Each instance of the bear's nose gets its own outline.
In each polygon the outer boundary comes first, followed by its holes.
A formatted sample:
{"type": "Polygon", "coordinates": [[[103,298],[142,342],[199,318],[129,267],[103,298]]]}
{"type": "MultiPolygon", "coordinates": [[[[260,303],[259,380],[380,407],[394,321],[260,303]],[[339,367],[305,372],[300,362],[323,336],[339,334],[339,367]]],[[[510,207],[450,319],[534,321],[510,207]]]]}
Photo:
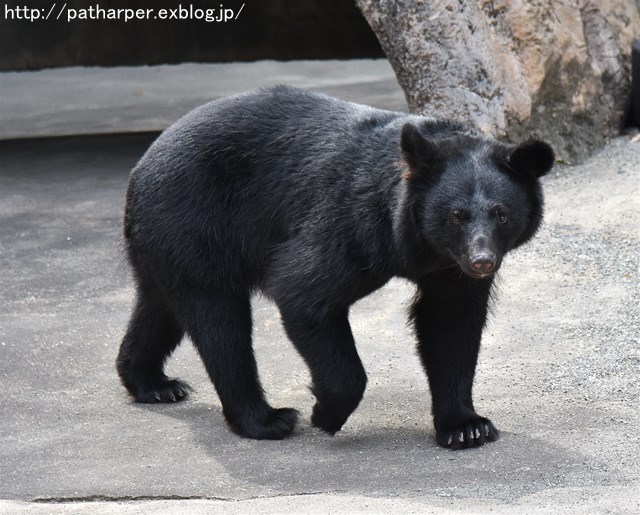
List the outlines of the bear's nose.
{"type": "Polygon", "coordinates": [[[491,256],[484,254],[482,255],[474,256],[471,261],[471,265],[474,270],[484,274],[489,273],[493,271],[495,267],[495,259],[491,256]]]}

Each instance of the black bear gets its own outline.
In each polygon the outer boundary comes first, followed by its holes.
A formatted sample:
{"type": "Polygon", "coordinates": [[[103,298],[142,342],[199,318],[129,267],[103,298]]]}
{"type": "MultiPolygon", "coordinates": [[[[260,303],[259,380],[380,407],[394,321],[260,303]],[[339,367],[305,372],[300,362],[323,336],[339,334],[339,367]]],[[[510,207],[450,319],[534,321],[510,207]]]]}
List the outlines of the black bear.
{"type": "Polygon", "coordinates": [[[316,402],[311,423],[330,433],[338,432],[362,399],[367,379],[355,346],[348,319],[349,306],[398,275],[416,283],[418,293],[410,311],[418,341],[418,352],[428,377],[437,442],[451,449],[476,446],[499,438],[493,423],[474,412],[472,384],[494,276],[506,252],[530,240],[542,222],[543,200],[539,178],[551,169],[555,157],[549,144],[534,140],[518,145],[500,143],[457,124],[404,113],[390,112],[280,85],[230,97],[201,106],[168,128],[152,145],[132,171],[127,192],[124,225],[126,247],[137,285],[137,300],[116,362],[121,381],[137,402],[175,402],[186,397],[191,387],[164,374],[162,365],[186,333],[194,343],[221,400],[224,416],[233,431],[248,438],[279,439],[291,434],[299,413],[291,408],[274,409],[266,402],[257,372],[252,345],[251,295],[258,290],[277,303],[286,332],[310,369],[316,402]]]}

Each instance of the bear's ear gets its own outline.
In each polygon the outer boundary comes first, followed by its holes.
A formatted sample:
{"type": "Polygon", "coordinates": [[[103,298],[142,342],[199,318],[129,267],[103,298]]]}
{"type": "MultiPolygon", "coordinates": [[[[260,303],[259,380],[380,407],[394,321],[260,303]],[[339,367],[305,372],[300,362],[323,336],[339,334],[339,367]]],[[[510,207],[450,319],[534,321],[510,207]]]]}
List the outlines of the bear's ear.
{"type": "Polygon", "coordinates": [[[508,153],[507,160],[507,166],[513,171],[517,173],[522,173],[539,178],[547,174],[551,169],[555,161],[555,155],[551,146],[547,143],[543,141],[532,139],[517,146],[508,153]]]}
{"type": "Polygon", "coordinates": [[[425,138],[414,125],[410,123],[406,123],[402,128],[400,142],[400,146],[403,157],[409,167],[409,172],[404,176],[410,176],[432,166],[440,160],[440,153],[436,145],[425,138]]]}

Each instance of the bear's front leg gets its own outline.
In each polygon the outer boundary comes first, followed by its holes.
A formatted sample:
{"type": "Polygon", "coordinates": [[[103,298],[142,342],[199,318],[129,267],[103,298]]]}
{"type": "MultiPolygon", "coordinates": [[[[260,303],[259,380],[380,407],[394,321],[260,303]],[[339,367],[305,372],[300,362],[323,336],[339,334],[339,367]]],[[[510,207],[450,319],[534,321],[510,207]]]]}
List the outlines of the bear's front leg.
{"type": "Polygon", "coordinates": [[[479,416],[474,410],[472,396],[473,382],[482,333],[486,320],[492,282],[491,278],[479,280],[462,275],[459,270],[449,270],[424,277],[418,284],[419,289],[411,314],[415,324],[419,354],[428,377],[432,398],[432,408],[437,441],[441,446],[458,449],[482,445],[486,442],[497,440],[500,434],[489,419],[479,416]]]}
{"type": "Polygon", "coordinates": [[[309,367],[312,378],[312,391],[317,400],[313,410],[312,424],[332,434],[340,430],[350,415],[356,408],[362,398],[367,380],[365,372],[357,352],[346,312],[323,317],[322,319],[314,318],[281,307],[283,325],[289,337],[309,367]]]}

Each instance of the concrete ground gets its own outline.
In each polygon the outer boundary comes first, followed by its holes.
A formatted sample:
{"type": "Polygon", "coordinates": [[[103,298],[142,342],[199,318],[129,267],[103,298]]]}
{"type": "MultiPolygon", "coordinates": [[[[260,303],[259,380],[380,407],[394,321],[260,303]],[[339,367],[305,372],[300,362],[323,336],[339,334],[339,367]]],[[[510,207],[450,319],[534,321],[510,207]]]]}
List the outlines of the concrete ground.
{"type": "Polygon", "coordinates": [[[317,89],[353,101],[364,102],[394,110],[407,110],[404,94],[398,85],[390,65],[385,59],[340,61],[297,61],[289,62],[261,61],[252,63],[206,64],[189,63],[177,65],[107,68],[66,68],[27,72],[0,73],[0,139],[141,131],[159,131],[193,108],[215,98],[264,85],[284,84],[317,89]]]}
{"type": "Polygon", "coordinates": [[[307,371],[283,333],[276,308],[261,298],[254,299],[255,345],[264,384],[273,405],[297,407],[304,415],[293,438],[277,442],[243,440],[226,430],[217,397],[192,346],[185,340],[169,363],[169,372],[190,382],[197,390],[188,401],[174,405],[133,405],[117,380],[113,364],[132,303],[133,287],[120,251],[120,223],[128,172],[153,138],[146,134],[108,135],[103,133],[158,129],[175,115],[168,100],[184,108],[212,96],[269,82],[297,82],[354,100],[389,107],[402,106],[402,96],[386,62],[258,64],[227,68],[242,77],[235,82],[213,64],[143,69],[76,69],[0,75],[3,138],[92,132],[101,136],[0,141],[0,457],[0,513],[450,513],[640,513],[640,305],[638,248],[640,220],[640,144],[618,137],[581,167],[558,166],[544,181],[547,198],[547,221],[536,240],[506,259],[500,274],[500,294],[485,335],[475,389],[477,407],[502,430],[502,440],[477,449],[455,452],[436,447],[429,415],[430,395],[406,324],[405,309],[412,296],[411,285],[397,280],[354,306],[350,320],[370,382],[364,400],[341,432],[331,437],[309,426],[312,399],[307,371]],[[136,81],[157,95],[138,110],[130,95],[136,81]],[[112,112],[111,124],[100,117],[112,112]]]}

